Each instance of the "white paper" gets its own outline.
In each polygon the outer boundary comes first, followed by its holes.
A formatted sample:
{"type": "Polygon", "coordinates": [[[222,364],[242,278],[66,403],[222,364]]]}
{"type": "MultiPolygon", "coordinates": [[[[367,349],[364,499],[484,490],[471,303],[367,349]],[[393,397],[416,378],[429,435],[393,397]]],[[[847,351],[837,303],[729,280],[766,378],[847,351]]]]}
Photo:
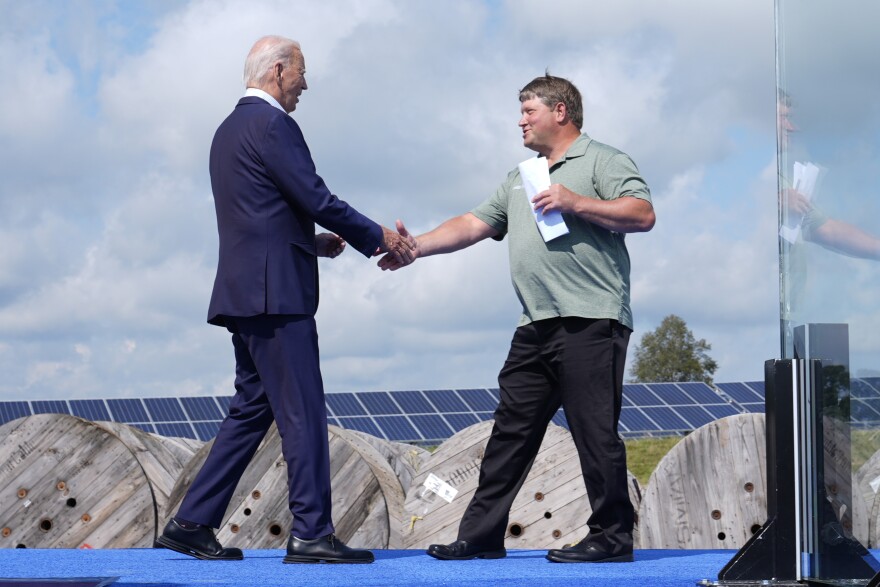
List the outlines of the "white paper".
{"type": "Polygon", "coordinates": [[[443,481],[438,477],[432,473],[425,480],[424,485],[428,490],[433,492],[449,503],[451,503],[459,491],[443,481]]]}
{"type": "MultiPolygon", "coordinates": [[[[803,163],[799,162],[795,162],[793,168],[793,189],[798,192],[811,202],[820,171],[819,167],[810,162],[803,163]]],[[[797,217],[789,213],[789,222],[781,226],[779,233],[781,237],[790,243],[795,243],[800,235],[803,216],[797,217]],[[793,218],[797,218],[797,222],[792,222],[793,218]]]]}
{"type": "Polygon", "coordinates": [[[793,183],[794,189],[803,195],[807,200],[812,201],[814,191],[819,174],[820,168],[810,162],[805,163],[795,162],[794,164],[793,183]]]}
{"type": "Polygon", "coordinates": [[[562,214],[557,210],[550,211],[545,214],[535,208],[531,201],[534,196],[550,187],[549,168],[545,157],[529,158],[518,165],[524,191],[528,201],[533,211],[537,225],[545,242],[569,233],[562,214]]]}
{"type": "Polygon", "coordinates": [[[878,476],[869,483],[870,486],[874,493],[877,493],[880,488],[880,476],[878,476]]]}

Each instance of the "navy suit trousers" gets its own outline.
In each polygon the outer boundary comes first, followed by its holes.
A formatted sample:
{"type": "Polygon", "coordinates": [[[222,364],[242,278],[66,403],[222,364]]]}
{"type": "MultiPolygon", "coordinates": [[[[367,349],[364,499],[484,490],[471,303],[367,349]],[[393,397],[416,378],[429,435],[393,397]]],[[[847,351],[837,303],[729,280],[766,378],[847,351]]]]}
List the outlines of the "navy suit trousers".
{"type": "Polygon", "coordinates": [[[317,330],[313,316],[285,315],[261,315],[247,318],[225,317],[226,326],[231,331],[236,361],[235,394],[231,402],[228,415],[221,425],[208,458],[192,484],[177,513],[180,518],[219,529],[237,484],[273,421],[277,423],[282,442],[282,452],[287,465],[289,489],[289,505],[293,518],[292,534],[302,539],[312,539],[332,533],[329,451],[325,400],[319,362],[317,330]]]}

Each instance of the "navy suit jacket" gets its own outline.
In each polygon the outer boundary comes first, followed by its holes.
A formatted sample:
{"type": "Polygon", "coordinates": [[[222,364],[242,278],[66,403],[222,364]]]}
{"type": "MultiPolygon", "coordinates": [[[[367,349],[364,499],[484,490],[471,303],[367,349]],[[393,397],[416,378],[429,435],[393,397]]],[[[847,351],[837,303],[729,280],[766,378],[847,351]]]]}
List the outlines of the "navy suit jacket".
{"type": "Polygon", "coordinates": [[[208,323],[225,326],[224,316],[246,317],[267,314],[315,315],[318,303],[318,271],[315,240],[315,223],[343,237],[350,245],[369,258],[383,240],[381,227],[332,194],[318,175],[300,128],[291,117],[257,97],[244,97],[217,130],[210,151],[210,174],[219,234],[219,261],[208,314],[208,323]]]}

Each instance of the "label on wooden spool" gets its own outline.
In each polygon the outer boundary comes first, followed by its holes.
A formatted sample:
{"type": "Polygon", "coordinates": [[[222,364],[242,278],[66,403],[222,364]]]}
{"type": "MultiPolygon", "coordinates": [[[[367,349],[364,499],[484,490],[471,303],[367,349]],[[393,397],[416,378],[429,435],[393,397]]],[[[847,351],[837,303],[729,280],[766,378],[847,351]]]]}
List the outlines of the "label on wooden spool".
{"type": "Polygon", "coordinates": [[[432,473],[425,480],[424,485],[428,490],[438,495],[448,503],[451,503],[459,491],[457,490],[432,473]]]}

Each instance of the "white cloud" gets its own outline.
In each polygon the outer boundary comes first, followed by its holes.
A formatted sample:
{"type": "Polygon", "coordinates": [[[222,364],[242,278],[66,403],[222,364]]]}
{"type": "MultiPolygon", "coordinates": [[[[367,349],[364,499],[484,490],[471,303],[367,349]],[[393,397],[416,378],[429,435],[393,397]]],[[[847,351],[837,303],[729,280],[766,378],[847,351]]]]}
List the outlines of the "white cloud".
{"type": "MultiPolygon", "coordinates": [[[[0,74],[17,90],[0,99],[0,250],[0,368],[7,375],[0,387],[6,398],[230,393],[233,374],[228,332],[204,324],[218,246],[206,164],[213,132],[241,95],[241,71],[246,51],[261,34],[283,34],[302,41],[310,85],[296,112],[320,171],[333,191],[386,226],[402,217],[416,234],[473,207],[490,194],[515,164],[531,154],[520,145],[516,91],[547,68],[576,82],[585,96],[585,131],[630,153],[651,185],[659,215],[655,230],[627,238],[633,262],[633,300],[637,337],[672,312],[684,317],[697,336],[711,341],[721,380],[761,379],[763,361],[778,352],[775,219],[773,5],[756,0],[723,7],[694,1],[587,3],[572,0],[553,7],[531,1],[414,3],[405,0],[259,1],[196,1],[92,6],[86,11],[63,9],[53,2],[9,4],[9,16],[0,27],[0,74]]],[[[453,255],[427,259],[393,274],[383,274],[353,251],[323,263],[319,319],[325,382],[330,390],[493,386],[520,312],[507,275],[506,243],[487,242],[453,255]]]]}
{"type": "MultiPolygon", "coordinates": [[[[63,126],[74,83],[73,76],[56,57],[49,46],[49,35],[45,33],[25,40],[10,34],[0,35],[0,70],[10,73],[5,82],[16,91],[5,91],[0,99],[0,136],[14,140],[18,148],[51,137],[59,126],[63,126]]],[[[5,142],[7,147],[11,147],[13,143],[5,142]]]]}
{"type": "Polygon", "coordinates": [[[321,301],[317,318],[321,340],[323,371],[328,390],[351,390],[359,384],[371,389],[436,388],[435,381],[445,381],[444,385],[461,387],[494,385],[520,312],[509,278],[505,244],[488,241],[451,256],[429,257],[396,272],[379,272],[373,260],[367,261],[351,250],[337,260],[322,262],[321,301]]]}

